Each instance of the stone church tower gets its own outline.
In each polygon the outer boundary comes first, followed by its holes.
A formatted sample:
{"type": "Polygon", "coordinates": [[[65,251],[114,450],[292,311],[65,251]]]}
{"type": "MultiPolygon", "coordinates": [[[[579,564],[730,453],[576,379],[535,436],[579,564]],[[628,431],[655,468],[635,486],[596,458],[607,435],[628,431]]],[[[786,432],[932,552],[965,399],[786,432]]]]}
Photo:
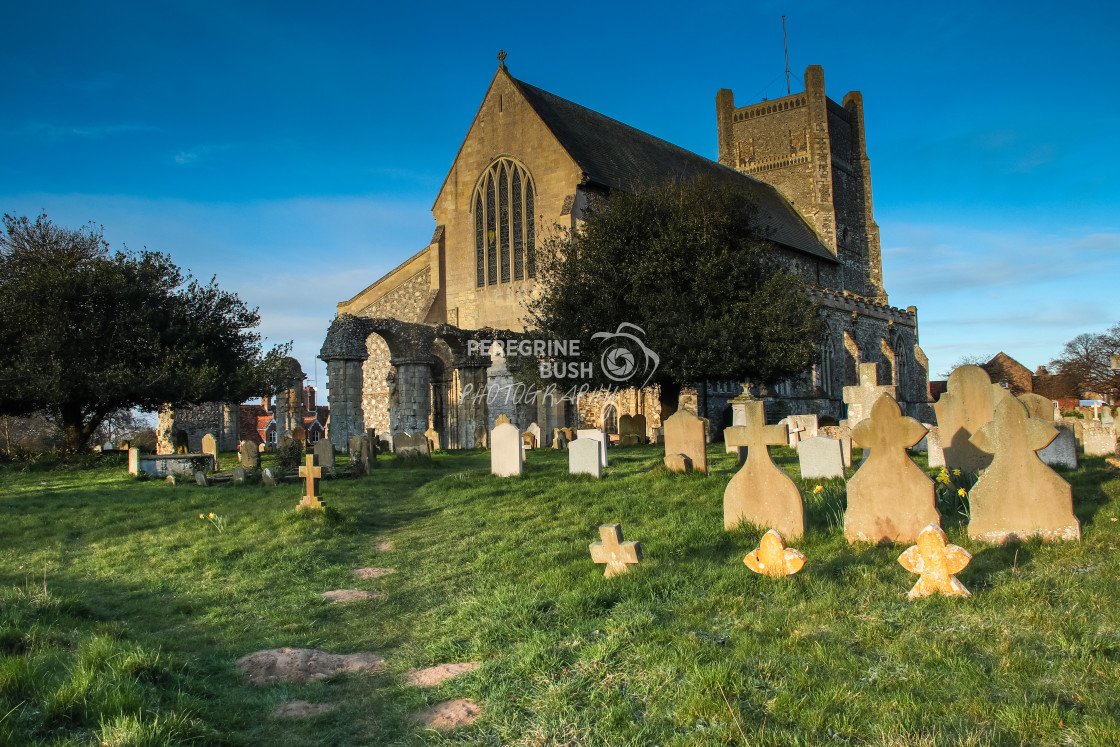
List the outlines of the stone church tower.
{"type": "Polygon", "coordinates": [[[822,242],[837,254],[843,266],[843,288],[880,303],[888,303],[883,284],[879,231],[873,217],[870,166],[866,150],[862,96],[859,92],[848,92],[840,105],[826,96],[823,69],[818,64],[806,68],[804,92],[736,108],[732,90],[721,88],[716,97],[719,162],[776,187],[815,228],[822,242]]]}

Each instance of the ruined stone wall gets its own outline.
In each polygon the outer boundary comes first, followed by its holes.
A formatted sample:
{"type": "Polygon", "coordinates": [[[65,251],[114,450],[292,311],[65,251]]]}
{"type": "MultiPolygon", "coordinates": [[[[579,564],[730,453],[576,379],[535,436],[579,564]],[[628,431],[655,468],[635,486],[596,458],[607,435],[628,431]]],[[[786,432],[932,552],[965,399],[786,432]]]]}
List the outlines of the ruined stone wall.
{"type": "Polygon", "coordinates": [[[157,429],[157,454],[167,454],[174,453],[174,432],[183,431],[187,434],[189,450],[193,453],[201,453],[202,439],[207,432],[215,436],[219,451],[235,451],[239,440],[239,406],[214,402],[197,405],[178,408],[162,407],[158,414],[157,429]]]}

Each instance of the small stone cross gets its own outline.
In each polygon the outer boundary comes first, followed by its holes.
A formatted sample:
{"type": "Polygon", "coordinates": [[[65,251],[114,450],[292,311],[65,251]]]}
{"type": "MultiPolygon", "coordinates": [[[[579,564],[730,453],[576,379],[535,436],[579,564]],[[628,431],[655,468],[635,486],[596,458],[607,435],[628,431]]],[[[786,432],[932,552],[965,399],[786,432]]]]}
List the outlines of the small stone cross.
{"type": "Polygon", "coordinates": [[[604,524],[599,527],[601,541],[590,543],[589,548],[593,561],[597,564],[606,563],[606,569],[604,574],[606,578],[629,572],[630,566],[636,564],[642,560],[640,544],[636,541],[623,542],[621,524],[604,524]]]}
{"type": "Polygon", "coordinates": [[[1093,419],[1099,421],[1100,419],[1100,412],[1101,406],[1099,403],[1095,403],[1092,405],[1093,413],[1093,419]]]}
{"type": "Polygon", "coordinates": [[[843,388],[843,400],[848,406],[848,419],[850,427],[854,427],[862,420],[870,416],[871,408],[879,397],[886,393],[896,398],[896,387],[887,385],[881,386],[877,385],[877,363],[865,363],[858,365],[860,385],[843,388]]]}
{"type": "Polygon", "coordinates": [[[320,497],[319,488],[322,469],[317,464],[317,457],[311,454],[307,454],[305,466],[299,467],[299,476],[305,479],[305,494],[297,507],[321,508],[324,504],[320,497]]]}
{"type": "Polygon", "coordinates": [[[789,444],[791,448],[796,448],[800,441],[800,434],[806,430],[805,428],[794,422],[789,425],[789,444]]]}
{"type": "Polygon", "coordinates": [[[764,410],[760,403],[756,406],[748,402],[744,413],[747,424],[742,426],[732,426],[724,429],[725,443],[732,447],[748,447],[748,460],[754,452],[751,447],[768,454],[766,447],[770,445],[786,445],[788,441],[788,427],[784,424],[765,426],[764,410]]]}
{"type": "Polygon", "coordinates": [[[507,55],[504,50],[500,50],[497,56],[501,68],[505,68],[504,60],[506,59],[507,55]]]}
{"type": "Polygon", "coordinates": [[[964,569],[972,558],[971,554],[959,546],[946,544],[947,538],[943,530],[935,524],[929,524],[920,534],[917,544],[909,548],[899,557],[898,562],[910,572],[920,574],[920,577],[906,597],[911,600],[937,593],[947,596],[972,596],[954,574],[964,569]]]}
{"type": "Polygon", "coordinates": [[[759,548],[751,552],[745,557],[744,562],[752,571],[773,577],[783,577],[797,573],[804,566],[805,556],[800,552],[791,548],[786,548],[784,541],[780,533],[772,529],[763,535],[759,548]]]}

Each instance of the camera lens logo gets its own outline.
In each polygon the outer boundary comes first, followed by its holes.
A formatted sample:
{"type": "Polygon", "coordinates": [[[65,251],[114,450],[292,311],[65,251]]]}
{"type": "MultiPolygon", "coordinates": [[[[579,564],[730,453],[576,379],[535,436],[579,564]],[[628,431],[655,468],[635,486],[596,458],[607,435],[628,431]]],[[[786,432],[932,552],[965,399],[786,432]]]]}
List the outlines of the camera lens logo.
{"type": "Polygon", "coordinates": [[[639,386],[644,387],[657,369],[660,358],[644,344],[643,339],[628,330],[632,330],[644,336],[644,330],[632,324],[624,322],[620,324],[615,332],[599,332],[592,335],[592,339],[602,339],[608,343],[601,356],[601,366],[604,373],[611,380],[617,382],[629,381],[637,375],[645,373],[645,379],[639,386]]]}

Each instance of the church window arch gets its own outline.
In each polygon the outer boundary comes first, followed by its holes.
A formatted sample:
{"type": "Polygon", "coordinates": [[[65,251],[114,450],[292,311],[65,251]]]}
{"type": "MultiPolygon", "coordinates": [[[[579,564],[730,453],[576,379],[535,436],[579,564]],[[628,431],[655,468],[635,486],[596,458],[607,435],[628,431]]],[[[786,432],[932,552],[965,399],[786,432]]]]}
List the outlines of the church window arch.
{"type": "Polygon", "coordinates": [[[504,157],[494,160],[478,179],[471,204],[474,215],[476,259],[476,287],[481,287],[536,277],[534,212],[535,190],[532,178],[525,166],[509,158],[504,157]]]}
{"type": "Polygon", "coordinates": [[[835,346],[831,332],[825,339],[820,347],[820,359],[818,365],[818,385],[826,397],[830,398],[834,395],[833,372],[833,362],[835,355],[835,346]]]}

